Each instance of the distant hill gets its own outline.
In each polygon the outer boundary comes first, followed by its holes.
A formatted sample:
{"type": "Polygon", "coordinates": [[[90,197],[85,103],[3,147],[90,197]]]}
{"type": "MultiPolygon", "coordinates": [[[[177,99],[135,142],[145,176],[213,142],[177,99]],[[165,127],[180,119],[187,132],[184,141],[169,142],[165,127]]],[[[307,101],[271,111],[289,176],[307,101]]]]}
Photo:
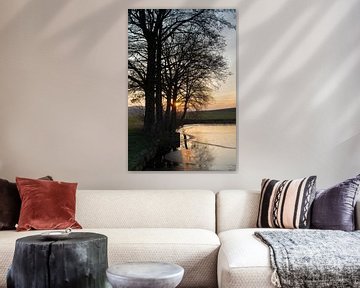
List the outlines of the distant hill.
{"type": "Polygon", "coordinates": [[[198,111],[201,112],[219,112],[223,111],[224,112],[236,112],[236,107],[232,107],[234,108],[228,108],[218,109],[208,110],[198,111]]]}
{"type": "Polygon", "coordinates": [[[236,121],[236,108],[228,108],[224,109],[211,110],[199,111],[192,111],[188,112],[185,118],[185,123],[235,123],[236,121]]]}
{"type": "MultiPolygon", "coordinates": [[[[202,123],[206,124],[206,123],[210,124],[215,123],[213,124],[220,123],[218,124],[225,123],[223,124],[232,123],[230,124],[236,123],[236,108],[228,108],[224,109],[211,110],[195,111],[189,111],[186,115],[186,117],[183,124],[191,124],[198,123],[198,124],[202,123]]],[[[128,111],[129,127],[141,127],[144,115],[144,106],[128,106],[128,111]]]]}

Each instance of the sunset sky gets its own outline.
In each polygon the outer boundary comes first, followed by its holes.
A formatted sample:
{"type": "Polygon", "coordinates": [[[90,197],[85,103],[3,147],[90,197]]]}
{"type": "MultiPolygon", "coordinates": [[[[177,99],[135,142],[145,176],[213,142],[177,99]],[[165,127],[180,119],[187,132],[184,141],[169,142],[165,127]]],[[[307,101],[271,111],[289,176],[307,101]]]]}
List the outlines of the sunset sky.
{"type": "MultiPolygon", "coordinates": [[[[232,29],[225,29],[222,33],[226,39],[227,45],[225,49],[225,56],[228,62],[230,71],[232,75],[221,85],[220,89],[213,92],[214,101],[205,109],[208,110],[236,107],[236,30],[232,29]]],[[[235,25],[236,25],[236,12],[229,12],[228,15],[227,20],[235,25]]]]}
{"type": "MultiPolygon", "coordinates": [[[[230,29],[226,28],[222,31],[222,35],[225,37],[226,45],[224,55],[229,66],[229,70],[231,74],[223,84],[222,82],[219,89],[213,91],[212,95],[214,99],[204,110],[211,110],[236,107],[236,29],[230,29]]],[[[226,12],[225,18],[231,23],[236,26],[236,12],[226,12]]],[[[129,106],[136,106],[140,103],[131,103],[129,96],[128,103],[129,106]]]]}

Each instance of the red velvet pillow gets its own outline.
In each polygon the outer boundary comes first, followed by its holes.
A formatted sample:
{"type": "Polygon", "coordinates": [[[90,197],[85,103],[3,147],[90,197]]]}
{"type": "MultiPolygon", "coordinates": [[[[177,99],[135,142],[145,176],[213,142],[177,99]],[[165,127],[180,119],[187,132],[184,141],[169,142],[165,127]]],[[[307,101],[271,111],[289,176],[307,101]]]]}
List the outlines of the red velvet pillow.
{"type": "Polygon", "coordinates": [[[77,183],[70,183],[22,178],[17,177],[16,182],[22,202],[17,230],[20,231],[35,229],[35,230],[50,229],[81,228],[80,224],[75,220],[75,207],[76,205],[75,198],[77,183]]]}

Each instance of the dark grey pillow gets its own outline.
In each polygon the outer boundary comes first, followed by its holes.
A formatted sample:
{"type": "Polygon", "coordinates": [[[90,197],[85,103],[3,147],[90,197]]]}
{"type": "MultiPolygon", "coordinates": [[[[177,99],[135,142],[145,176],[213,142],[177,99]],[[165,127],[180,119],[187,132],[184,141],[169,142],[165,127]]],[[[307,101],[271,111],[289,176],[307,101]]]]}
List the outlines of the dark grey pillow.
{"type": "Polygon", "coordinates": [[[354,178],[348,179],[334,186],[327,189],[317,191],[312,205],[311,224],[311,228],[318,229],[353,231],[355,228],[355,203],[357,194],[359,190],[360,180],[360,174],[354,178]]]}
{"type": "Polygon", "coordinates": [[[0,179],[0,230],[11,230],[15,229],[15,225],[18,221],[19,217],[21,202],[17,187],[15,183],[12,183],[4,179],[0,179]]]}

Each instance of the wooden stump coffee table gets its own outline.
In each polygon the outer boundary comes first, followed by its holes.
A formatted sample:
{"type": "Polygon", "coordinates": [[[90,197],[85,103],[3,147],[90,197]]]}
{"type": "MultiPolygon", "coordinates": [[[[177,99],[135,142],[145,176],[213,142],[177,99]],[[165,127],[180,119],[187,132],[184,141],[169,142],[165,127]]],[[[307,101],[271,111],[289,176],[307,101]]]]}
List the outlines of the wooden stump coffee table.
{"type": "Polygon", "coordinates": [[[101,234],[82,232],[74,232],[69,234],[66,238],[57,240],[44,238],[42,235],[38,235],[19,238],[16,242],[13,262],[7,278],[7,288],[27,287],[46,288],[66,288],[70,287],[83,288],[92,288],[105,287],[106,283],[106,270],[108,266],[107,251],[107,237],[101,234]]]}
{"type": "Polygon", "coordinates": [[[156,262],[135,262],[133,263],[129,263],[119,264],[109,267],[106,272],[109,281],[114,288],[174,288],[180,284],[185,270],[180,266],[175,264],[156,262]]]}

